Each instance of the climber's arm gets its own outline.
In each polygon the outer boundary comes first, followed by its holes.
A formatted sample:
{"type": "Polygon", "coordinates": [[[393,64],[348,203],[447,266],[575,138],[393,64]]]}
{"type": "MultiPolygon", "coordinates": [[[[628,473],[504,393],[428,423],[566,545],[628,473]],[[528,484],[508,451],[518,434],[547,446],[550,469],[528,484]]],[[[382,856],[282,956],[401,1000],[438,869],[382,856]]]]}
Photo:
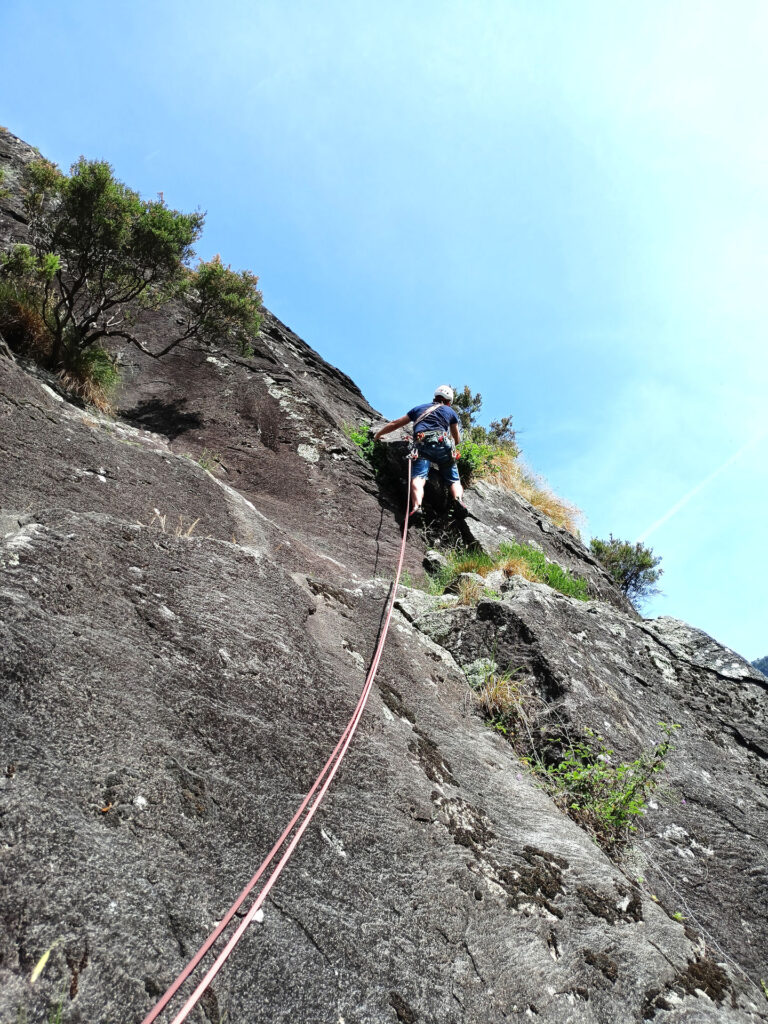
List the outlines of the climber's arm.
{"type": "Polygon", "coordinates": [[[373,437],[378,440],[384,435],[389,433],[404,426],[410,421],[408,415],[406,415],[388,423],[377,432],[373,437]]]}

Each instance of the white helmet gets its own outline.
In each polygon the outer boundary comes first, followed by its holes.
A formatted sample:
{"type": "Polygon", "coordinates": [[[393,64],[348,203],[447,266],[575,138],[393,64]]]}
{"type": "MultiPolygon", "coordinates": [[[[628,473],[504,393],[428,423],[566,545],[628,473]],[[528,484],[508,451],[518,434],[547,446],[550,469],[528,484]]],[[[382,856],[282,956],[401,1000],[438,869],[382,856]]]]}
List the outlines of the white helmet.
{"type": "Polygon", "coordinates": [[[454,391],[449,385],[440,385],[435,389],[434,396],[436,398],[442,398],[452,403],[454,399],[454,391]]]}

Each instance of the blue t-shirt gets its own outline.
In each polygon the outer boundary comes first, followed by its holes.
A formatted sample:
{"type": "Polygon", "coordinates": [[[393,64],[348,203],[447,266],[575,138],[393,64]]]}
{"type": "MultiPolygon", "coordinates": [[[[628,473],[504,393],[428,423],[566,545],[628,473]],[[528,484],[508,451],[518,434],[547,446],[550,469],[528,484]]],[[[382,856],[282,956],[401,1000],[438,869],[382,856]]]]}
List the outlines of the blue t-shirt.
{"type": "MultiPolygon", "coordinates": [[[[439,404],[435,410],[419,422],[415,432],[438,430],[449,431],[450,425],[454,423],[459,424],[460,420],[454,409],[447,405],[439,404]]],[[[407,414],[413,424],[435,402],[430,402],[414,407],[407,414]]]]}

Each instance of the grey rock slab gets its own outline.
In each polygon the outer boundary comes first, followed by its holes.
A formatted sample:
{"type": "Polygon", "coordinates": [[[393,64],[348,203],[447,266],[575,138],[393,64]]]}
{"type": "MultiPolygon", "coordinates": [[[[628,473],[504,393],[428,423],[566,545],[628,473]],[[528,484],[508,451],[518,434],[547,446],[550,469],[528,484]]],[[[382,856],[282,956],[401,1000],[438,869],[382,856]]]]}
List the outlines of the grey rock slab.
{"type": "Polygon", "coordinates": [[[424,562],[425,568],[435,571],[448,566],[448,559],[440,552],[435,549],[431,548],[426,551],[424,558],[424,562]]]}
{"type": "MultiPolygon", "coordinates": [[[[2,1014],[12,1019],[20,1005],[38,1020],[65,986],[68,1020],[79,1021],[139,1020],[241,887],[340,734],[361,685],[362,669],[346,653],[355,644],[366,661],[374,639],[382,587],[351,589],[354,607],[311,596],[271,559],[215,539],[156,537],[146,528],[124,535],[122,522],[106,516],[71,512],[47,519],[2,578],[3,749],[10,767],[2,793],[2,1014]],[[31,990],[25,980],[42,951],[58,941],[40,984],[31,990]]],[[[737,1008],[685,992],[680,978],[703,958],[697,943],[638,891],[523,773],[509,745],[483,727],[466,703],[466,680],[450,663],[429,658],[409,622],[398,620],[385,654],[376,691],[338,782],[267,907],[263,923],[252,928],[194,1019],[338,1021],[339,1017],[387,1023],[400,1016],[453,1022],[525,1019],[530,1010],[546,1021],[607,1021],[620,1005],[625,1019],[641,1021],[649,993],[664,992],[702,1020],[757,1020],[737,993],[737,1008]]]]}
{"type": "Polygon", "coordinates": [[[411,621],[436,610],[452,607],[457,603],[458,599],[455,595],[449,594],[437,596],[428,594],[421,590],[401,587],[398,592],[398,597],[394,605],[411,621]]]}
{"type": "Polygon", "coordinates": [[[768,811],[765,737],[768,702],[765,685],[754,668],[701,632],[674,620],[638,621],[601,602],[579,602],[517,578],[499,602],[481,601],[476,609],[463,608],[424,616],[414,623],[463,665],[490,654],[502,669],[520,671],[532,684],[536,695],[557,712],[546,721],[546,730],[584,736],[588,728],[603,735],[618,757],[629,762],[660,740],[659,721],[680,723],[659,792],[648,805],[630,861],[634,873],[647,879],[671,912],[678,912],[757,978],[766,974],[765,947],[760,938],[768,899],[768,811]]]}

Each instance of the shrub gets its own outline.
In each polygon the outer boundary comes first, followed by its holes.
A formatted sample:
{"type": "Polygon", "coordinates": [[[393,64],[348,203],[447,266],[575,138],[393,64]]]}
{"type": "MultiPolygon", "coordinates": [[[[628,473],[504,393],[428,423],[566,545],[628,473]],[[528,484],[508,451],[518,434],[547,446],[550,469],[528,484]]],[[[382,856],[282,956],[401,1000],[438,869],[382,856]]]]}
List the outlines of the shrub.
{"type": "Polygon", "coordinates": [[[652,549],[645,547],[640,541],[634,544],[614,538],[611,533],[608,541],[593,538],[589,544],[592,552],[608,571],[623,592],[633,604],[640,603],[660,591],[654,586],[664,571],[657,568],[661,561],[661,557],[654,557],[652,549]]]}
{"type": "Polygon", "coordinates": [[[375,439],[373,430],[370,424],[364,423],[358,426],[344,423],[343,428],[346,435],[358,448],[362,456],[377,473],[382,469],[386,461],[386,454],[382,442],[375,439]]]}
{"type": "Polygon", "coordinates": [[[495,470],[497,456],[504,451],[512,457],[519,453],[515,440],[515,433],[512,427],[512,417],[508,416],[499,421],[493,421],[489,427],[481,426],[477,420],[482,407],[482,397],[480,393],[473,395],[470,386],[466,385],[460,389],[454,388],[454,399],[453,406],[460,419],[462,438],[460,448],[461,456],[458,466],[461,483],[468,487],[472,480],[493,474],[495,470]]]}
{"type": "Polygon", "coordinates": [[[521,453],[517,444],[511,416],[505,416],[486,427],[477,422],[482,408],[482,397],[480,393],[473,394],[469,385],[455,390],[454,408],[459,416],[462,428],[461,457],[458,464],[461,481],[467,487],[475,480],[486,479],[522,496],[559,526],[578,536],[579,509],[556,496],[543,480],[524,467],[519,459],[521,453]]]}
{"type": "Polygon", "coordinates": [[[112,338],[125,339],[148,354],[159,358],[187,338],[235,342],[245,353],[251,336],[258,328],[261,297],[254,276],[244,271],[238,275],[217,258],[192,270],[189,265],[205,219],[199,211],[187,214],[168,208],[163,201],[147,201],[116,179],[108,162],[79,160],[66,175],[46,159],[28,163],[23,176],[25,210],[29,220],[31,245],[18,245],[0,259],[0,276],[35,295],[39,312],[52,339],[51,361],[55,368],[69,369],[81,353],[112,338]],[[176,337],[159,352],[149,351],[132,330],[139,310],[161,308],[173,299],[182,301],[185,313],[176,337]]]}
{"type": "Polygon", "coordinates": [[[472,480],[482,478],[494,474],[496,470],[497,449],[488,443],[475,441],[464,437],[459,448],[460,456],[457,463],[460,479],[464,487],[469,486],[472,480]]]}
{"type": "Polygon", "coordinates": [[[479,392],[473,395],[470,386],[466,385],[460,389],[454,388],[454,399],[453,406],[460,418],[464,445],[469,440],[478,444],[490,446],[491,448],[505,450],[514,455],[519,454],[512,422],[512,416],[506,416],[497,421],[491,421],[489,428],[478,424],[478,417],[482,408],[482,396],[479,392]]]}
{"type": "Polygon", "coordinates": [[[51,349],[51,338],[41,314],[38,297],[33,290],[26,289],[20,282],[0,278],[0,333],[12,349],[31,356],[41,362],[46,361],[51,349]]]}
{"type": "Polygon", "coordinates": [[[636,819],[642,815],[665,767],[674,732],[680,725],[658,722],[663,736],[652,749],[644,751],[633,762],[620,762],[601,736],[586,728],[584,739],[542,739],[536,728],[537,719],[552,714],[552,708],[529,688],[519,669],[501,671],[493,659],[482,659],[464,668],[478,705],[490,726],[507,737],[526,766],[543,784],[561,809],[588,831],[607,852],[616,854],[636,830],[636,819]]]}
{"type": "Polygon", "coordinates": [[[120,372],[114,357],[103,348],[94,347],[84,351],[74,352],[68,361],[67,369],[59,371],[59,377],[67,389],[79,397],[85,404],[93,406],[103,412],[112,413],[112,399],[120,381],[120,372]]]}
{"type": "Polygon", "coordinates": [[[623,844],[636,829],[636,820],[644,811],[648,798],[658,784],[658,776],[665,768],[667,755],[672,746],[671,737],[679,725],[659,722],[663,736],[650,751],[645,751],[632,763],[614,762],[615,752],[607,747],[602,737],[587,729],[587,739],[563,743],[562,757],[544,767],[539,757],[524,758],[529,766],[544,782],[570,817],[589,830],[604,849],[612,849],[623,844]]]}

